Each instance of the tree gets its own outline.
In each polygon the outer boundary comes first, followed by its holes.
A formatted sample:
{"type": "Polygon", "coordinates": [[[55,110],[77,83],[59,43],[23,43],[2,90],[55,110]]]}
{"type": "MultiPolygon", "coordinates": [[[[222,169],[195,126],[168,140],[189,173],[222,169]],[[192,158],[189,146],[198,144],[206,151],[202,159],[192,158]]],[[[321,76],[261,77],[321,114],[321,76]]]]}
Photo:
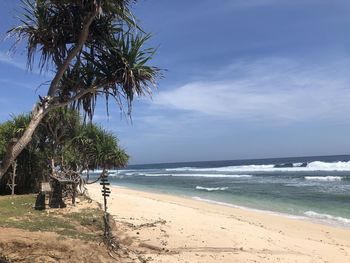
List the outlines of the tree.
{"type": "Polygon", "coordinates": [[[124,150],[119,147],[117,137],[113,134],[96,125],[89,124],[80,127],[76,137],[72,141],[68,150],[73,149],[69,152],[74,152],[74,159],[71,163],[77,164],[80,168],[80,172],[84,170],[89,170],[99,168],[107,169],[110,168],[117,168],[126,167],[129,157],[124,150]]]}
{"type": "MultiPolygon", "coordinates": [[[[34,190],[42,180],[46,181],[54,174],[56,167],[61,172],[79,177],[83,170],[102,168],[118,168],[126,166],[129,158],[125,151],[119,146],[117,136],[92,123],[85,124],[77,111],[66,108],[60,108],[48,113],[40,124],[37,130],[34,132],[32,140],[17,158],[19,164],[17,182],[19,187],[17,187],[17,193],[22,193],[34,190]]],[[[0,124],[0,155],[5,152],[4,144],[11,138],[17,139],[21,134],[30,121],[29,115],[19,115],[4,123],[0,124]]],[[[9,173],[0,180],[0,193],[4,192],[9,178],[9,173]]]]}
{"type": "Polygon", "coordinates": [[[33,68],[35,56],[40,55],[39,66],[41,70],[51,69],[56,73],[48,88],[47,95],[40,99],[30,116],[30,121],[22,136],[12,145],[7,146],[7,150],[0,168],[0,180],[11,164],[31,140],[34,132],[45,116],[52,110],[69,105],[70,107],[83,110],[88,117],[92,118],[98,96],[105,97],[108,112],[108,104],[109,98],[115,99],[121,110],[126,102],[129,115],[131,111],[131,106],[134,96],[150,95],[152,86],[156,87],[156,80],[162,75],[157,67],[147,65],[156,51],[152,48],[145,48],[146,41],[151,37],[142,31],[136,23],[130,11],[130,5],[136,1],[125,0],[21,0],[24,6],[23,17],[19,20],[22,24],[10,30],[9,35],[16,37],[18,43],[22,38],[27,40],[27,64],[29,69],[33,68]]]}
{"type": "Polygon", "coordinates": [[[69,110],[67,107],[54,110],[47,114],[43,120],[40,124],[37,130],[34,134],[34,141],[37,142],[37,148],[39,148],[41,153],[43,153],[50,160],[51,168],[53,168],[56,163],[61,163],[65,152],[67,147],[72,139],[76,137],[78,133],[78,131],[82,125],[81,118],[78,112],[74,110],[69,110]]]}
{"type": "MultiPolygon", "coordinates": [[[[16,161],[18,165],[17,167],[16,188],[16,193],[24,193],[28,192],[30,188],[34,189],[37,181],[42,180],[45,173],[46,160],[43,159],[44,154],[37,150],[36,149],[36,140],[34,140],[28,144],[26,148],[17,156],[16,161]]],[[[6,154],[6,148],[9,143],[15,143],[20,136],[21,136],[28,125],[30,121],[29,115],[22,114],[17,116],[13,116],[12,119],[0,124],[0,159],[6,154]]],[[[0,193],[4,193],[8,190],[7,185],[9,178],[10,174],[8,173],[0,179],[0,193]]]]}

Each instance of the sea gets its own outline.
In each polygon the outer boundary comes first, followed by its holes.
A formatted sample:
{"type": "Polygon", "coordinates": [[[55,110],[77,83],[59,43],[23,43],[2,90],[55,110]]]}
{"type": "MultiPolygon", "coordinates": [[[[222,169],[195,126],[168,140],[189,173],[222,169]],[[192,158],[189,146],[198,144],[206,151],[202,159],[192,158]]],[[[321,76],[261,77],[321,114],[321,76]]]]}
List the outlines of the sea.
{"type": "MultiPolygon", "coordinates": [[[[340,155],[336,156],[322,156],[283,158],[215,161],[130,165],[125,169],[109,171],[109,180],[112,185],[151,192],[170,194],[216,204],[255,210],[268,213],[274,213],[302,219],[306,219],[347,228],[350,227],[350,155],[340,155]]],[[[94,171],[95,177],[100,171],[94,171]]]]}

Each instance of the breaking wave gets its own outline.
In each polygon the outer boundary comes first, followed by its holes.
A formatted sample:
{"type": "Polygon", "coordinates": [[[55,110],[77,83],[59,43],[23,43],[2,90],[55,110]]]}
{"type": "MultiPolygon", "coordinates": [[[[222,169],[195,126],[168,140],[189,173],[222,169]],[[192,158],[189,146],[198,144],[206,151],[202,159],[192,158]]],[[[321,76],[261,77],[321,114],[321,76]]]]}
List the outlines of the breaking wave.
{"type": "Polygon", "coordinates": [[[303,172],[310,171],[350,171],[350,161],[344,162],[341,161],[337,162],[328,162],[314,161],[309,163],[294,163],[278,164],[256,165],[248,165],[230,166],[210,168],[185,167],[177,168],[171,168],[165,170],[167,171],[186,172],[249,172],[258,172],[289,171],[299,171],[303,172]]]}
{"type": "Polygon", "coordinates": [[[195,189],[198,190],[214,191],[224,191],[228,189],[228,187],[220,187],[210,188],[198,186],[196,186],[195,189]]]}
{"type": "Polygon", "coordinates": [[[123,176],[124,179],[124,177],[141,176],[146,176],[148,177],[155,176],[159,177],[164,176],[172,176],[191,177],[206,177],[221,178],[219,177],[226,178],[249,178],[253,176],[249,174],[202,174],[197,173],[192,174],[188,173],[184,174],[184,173],[179,174],[161,173],[143,173],[137,172],[139,173],[135,173],[127,172],[129,173],[120,174],[122,173],[117,174],[117,173],[110,176],[119,177],[123,176]]]}
{"type": "Polygon", "coordinates": [[[347,224],[350,224],[350,219],[341,217],[334,216],[327,214],[322,214],[312,211],[307,211],[303,214],[311,218],[317,219],[326,220],[334,221],[347,224]]]}
{"type": "Polygon", "coordinates": [[[318,181],[341,181],[343,178],[339,176],[304,176],[305,180],[318,181]]]}
{"type": "Polygon", "coordinates": [[[252,175],[242,174],[176,174],[172,176],[182,176],[203,177],[214,177],[220,178],[218,177],[225,178],[248,178],[252,177],[252,175]]]}

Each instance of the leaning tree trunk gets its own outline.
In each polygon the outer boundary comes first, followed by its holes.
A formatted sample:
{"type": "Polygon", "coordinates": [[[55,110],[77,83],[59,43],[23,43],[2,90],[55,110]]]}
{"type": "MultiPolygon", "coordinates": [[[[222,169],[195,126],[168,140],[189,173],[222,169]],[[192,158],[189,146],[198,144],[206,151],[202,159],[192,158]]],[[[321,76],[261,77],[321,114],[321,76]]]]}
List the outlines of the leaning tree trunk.
{"type": "Polygon", "coordinates": [[[51,111],[58,108],[66,106],[90,92],[93,92],[99,86],[94,86],[80,92],[71,98],[66,101],[62,102],[57,102],[56,98],[53,98],[49,96],[44,97],[44,99],[39,103],[35,107],[31,115],[31,120],[28,126],[23,134],[19,140],[14,143],[7,148],[7,152],[0,167],[0,180],[4,175],[8,169],[25,147],[29,144],[36,129],[39,125],[44,117],[51,111]]]}
{"type": "Polygon", "coordinates": [[[99,86],[94,86],[84,90],[83,90],[71,98],[66,101],[62,102],[57,102],[56,98],[53,98],[49,96],[44,97],[44,99],[39,103],[37,105],[34,109],[31,115],[31,120],[28,126],[23,134],[20,139],[13,144],[7,148],[7,152],[0,167],[0,180],[4,175],[8,169],[25,147],[29,144],[32,139],[33,134],[41,122],[44,117],[51,111],[58,108],[63,107],[68,105],[74,101],[77,100],[87,94],[94,91],[99,86]]]}
{"type": "Polygon", "coordinates": [[[32,113],[32,117],[29,125],[22,136],[15,144],[8,147],[7,152],[0,168],[0,180],[4,175],[13,162],[26,146],[28,145],[32,138],[32,136],[38,126],[47,113],[55,108],[63,107],[76,100],[95,89],[95,87],[92,87],[77,94],[72,98],[64,102],[59,103],[53,102],[58,88],[58,84],[61,79],[68,68],[71,62],[74,58],[82,49],[88,37],[89,33],[89,28],[90,26],[101,9],[100,4],[96,4],[94,12],[88,15],[85,20],[83,27],[80,33],[78,41],[68,54],[62,65],[58,69],[55,76],[50,85],[47,95],[34,109],[32,113]]]}
{"type": "Polygon", "coordinates": [[[0,180],[12,164],[25,147],[29,144],[32,139],[33,134],[46,114],[47,114],[48,110],[47,107],[45,110],[44,106],[37,106],[33,111],[31,120],[28,126],[23,134],[19,139],[18,141],[8,147],[7,152],[3,160],[2,164],[0,168],[0,180]]]}

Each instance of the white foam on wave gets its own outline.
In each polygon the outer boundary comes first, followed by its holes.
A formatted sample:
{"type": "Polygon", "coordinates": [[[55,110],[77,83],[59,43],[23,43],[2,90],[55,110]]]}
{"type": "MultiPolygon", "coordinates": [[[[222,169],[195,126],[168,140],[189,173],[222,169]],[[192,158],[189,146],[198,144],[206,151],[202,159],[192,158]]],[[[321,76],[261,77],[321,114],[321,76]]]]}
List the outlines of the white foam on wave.
{"type": "Polygon", "coordinates": [[[303,214],[311,218],[316,219],[331,221],[334,221],[347,224],[350,224],[350,219],[341,217],[334,216],[327,214],[323,214],[312,211],[307,211],[303,214]]]}
{"type": "Polygon", "coordinates": [[[221,174],[202,174],[188,173],[184,174],[184,173],[179,174],[161,173],[154,173],[134,172],[127,172],[129,173],[119,174],[120,173],[111,174],[110,176],[118,177],[125,176],[138,176],[155,177],[170,176],[189,177],[204,177],[223,178],[248,178],[252,177],[252,175],[242,174],[233,175],[221,174]]]}
{"type": "Polygon", "coordinates": [[[168,168],[164,170],[167,171],[191,171],[195,169],[199,169],[195,167],[181,167],[179,168],[168,168]]]}
{"type": "MultiPolygon", "coordinates": [[[[104,171],[100,169],[95,169],[97,170],[91,170],[87,171],[87,170],[82,171],[82,174],[87,174],[89,172],[91,174],[100,174],[104,171]]],[[[107,170],[108,173],[111,174],[119,173],[120,172],[119,170],[111,169],[112,170],[107,170]]]]}
{"type": "Polygon", "coordinates": [[[129,172],[124,174],[127,176],[145,176],[146,174],[147,173],[133,172],[129,172]]]}
{"type": "Polygon", "coordinates": [[[210,171],[217,172],[222,172],[241,171],[257,171],[263,169],[270,169],[274,167],[274,165],[244,165],[242,166],[228,166],[224,167],[206,168],[201,168],[189,167],[177,168],[165,169],[168,171],[180,171],[178,172],[187,171],[207,171],[212,172],[210,171]]]}
{"type": "Polygon", "coordinates": [[[121,179],[125,178],[126,177],[141,176],[145,176],[147,175],[143,173],[131,172],[129,173],[116,173],[108,175],[111,177],[115,177],[121,179]]]}
{"type": "Polygon", "coordinates": [[[303,165],[305,163],[299,162],[301,163],[293,163],[294,168],[295,167],[299,167],[303,165]]]}
{"type": "Polygon", "coordinates": [[[246,207],[224,202],[216,201],[199,197],[195,196],[191,199],[195,200],[213,204],[230,207],[235,208],[243,209],[244,210],[256,212],[282,216],[293,219],[302,220],[317,220],[321,223],[329,224],[337,226],[350,227],[350,219],[348,218],[334,216],[327,214],[323,214],[312,211],[308,211],[304,212],[304,216],[293,215],[289,214],[271,211],[267,210],[263,210],[246,207]]]}
{"type": "Polygon", "coordinates": [[[170,174],[166,174],[146,173],[143,175],[148,176],[170,176],[189,177],[204,177],[223,178],[248,178],[252,177],[252,175],[242,174],[231,175],[225,174],[198,174],[192,173],[170,174]]]}
{"type": "Polygon", "coordinates": [[[217,187],[213,188],[198,186],[196,186],[195,189],[199,190],[214,191],[224,191],[228,189],[228,187],[217,187]]]}
{"type": "Polygon", "coordinates": [[[276,168],[274,164],[262,165],[250,165],[230,166],[211,168],[205,168],[187,167],[166,169],[167,171],[190,172],[190,171],[195,172],[265,172],[282,171],[280,172],[287,171],[285,172],[294,171],[299,172],[314,171],[350,171],[350,161],[346,162],[332,162],[332,163],[317,161],[308,163],[306,167],[300,167],[303,163],[294,163],[292,167],[280,167],[276,168]]]}
{"type": "Polygon", "coordinates": [[[100,173],[98,174],[102,173],[103,170],[97,169],[95,170],[88,170],[90,171],[85,170],[81,173],[83,174],[87,174],[88,172],[91,173],[100,173]]]}
{"type": "Polygon", "coordinates": [[[318,181],[341,181],[343,178],[339,176],[305,176],[304,178],[305,180],[318,181]]]}
{"type": "Polygon", "coordinates": [[[346,162],[339,161],[337,162],[330,163],[318,161],[316,161],[309,163],[307,166],[307,168],[313,169],[317,169],[331,171],[333,170],[338,171],[350,171],[350,161],[346,162]]]}

